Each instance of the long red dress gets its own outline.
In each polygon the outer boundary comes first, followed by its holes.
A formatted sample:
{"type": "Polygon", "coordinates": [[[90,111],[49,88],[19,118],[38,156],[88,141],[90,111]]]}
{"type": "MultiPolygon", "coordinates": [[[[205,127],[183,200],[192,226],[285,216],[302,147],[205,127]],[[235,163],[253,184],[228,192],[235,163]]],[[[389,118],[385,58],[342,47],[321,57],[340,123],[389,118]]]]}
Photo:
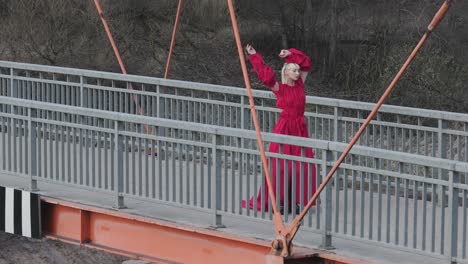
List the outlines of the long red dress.
{"type": "MultiPolygon", "coordinates": [[[[282,110],[279,118],[273,130],[273,133],[280,134],[303,137],[309,137],[307,126],[304,116],[306,98],[303,81],[300,77],[292,86],[278,82],[279,91],[273,91],[277,99],[276,104],[278,108],[282,110]]],[[[316,169],[314,164],[312,164],[312,182],[308,183],[309,167],[307,163],[302,163],[303,173],[303,189],[300,188],[301,166],[300,162],[294,162],[295,170],[295,203],[299,205],[302,192],[305,206],[308,200],[316,190],[316,169]],[[311,183],[311,194],[309,197],[308,188],[311,183]]],[[[275,79],[275,74],[271,68],[265,64],[261,55],[257,53],[249,56],[249,59],[260,80],[266,85],[271,88],[277,83],[275,79]]],[[[277,189],[277,162],[279,162],[280,201],[280,205],[284,205],[285,195],[284,184],[285,170],[285,160],[281,159],[272,158],[271,171],[273,191],[277,189]]],[[[310,58],[297,49],[288,49],[292,53],[284,59],[289,63],[296,63],[301,67],[301,71],[308,72],[310,69],[310,58]]],[[[293,172],[293,161],[289,160],[287,166],[288,194],[289,208],[291,208],[291,192],[293,172]]],[[[301,147],[293,145],[283,144],[283,155],[290,155],[301,156],[301,147]]],[[[268,206],[269,198],[267,186],[265,184],[264,193],[264,210],[268,212],[268,206]]],[[[271,142],[269,148],[269,152],[279,153],[279,143],[271,142]]],[[[304,153],[305,157],[313,158],[314,154],[312,148],[305,148],[304,153]]],[[[262,210],[261,199],[261,188],[257,196],[257,210],[262,210]]],[[[254,209],[254,198],[252,197],[249,202],[250,209],[254,209]]],[[[243,201],[242,207],[246,208],[246,201],[243,201]]]]}

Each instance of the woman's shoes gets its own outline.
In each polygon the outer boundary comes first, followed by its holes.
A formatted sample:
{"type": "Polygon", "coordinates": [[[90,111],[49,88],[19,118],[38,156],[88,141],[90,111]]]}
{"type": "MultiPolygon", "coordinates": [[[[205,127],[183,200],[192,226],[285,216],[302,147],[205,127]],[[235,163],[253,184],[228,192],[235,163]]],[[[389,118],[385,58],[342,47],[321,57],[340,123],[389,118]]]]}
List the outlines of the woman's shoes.
{"type": "MultiPolygon", "coordinates": [[[[295,213],[296,215],[300,214],[301,209],[299,204],[296,204],[295,207],[295,213]]],[[[279,207],[280,214],[284,215],[284,207],[285,206],[281,205],[279,207]]],[[[292,206],[289,206],[288,209],[288,213],[289,215],[292,211],[292,207],[291,209],[292,206]]]]}

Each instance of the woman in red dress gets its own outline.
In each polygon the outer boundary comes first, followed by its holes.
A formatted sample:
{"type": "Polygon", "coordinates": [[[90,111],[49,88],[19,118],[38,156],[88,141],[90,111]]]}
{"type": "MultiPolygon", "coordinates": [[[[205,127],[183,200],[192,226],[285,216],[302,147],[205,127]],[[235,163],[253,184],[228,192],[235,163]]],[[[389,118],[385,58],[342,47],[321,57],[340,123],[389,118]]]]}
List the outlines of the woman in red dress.
{"type": "MultiPolygon", "coordinates": [[[[278,56],[282,58],[286,61],[281,71],[281,82],[276,81],[274,71],[264,62],[262,57],[251,45],[247,45],[246,50],[249,55],[249,59],[258,77],[264,84],[270,88],[277,98],[276,105],[281,111],[280,116],[273,130],[273,133],[303,137],[309,137],[307,127],[304,116],[306,97],[305,96],[304,83],[311,66],[309,57],[300,51],[292,48],[288,50],[282,50],[278,56]]],[[[284,184],[286,175],[288,182],[288,208],[295,208],[296,214],[300,209],[301,193],[303,196],[303,204],[306,205],[309,199],[316,190],[316,170],[315,165],[312,165],[312,182],[308,183],[309,167],[307,163],[302,163],[303,175],[303,185],[301,190],[301,162],[295,162],[295,175],[292,175],[293,169],[293,161],[287,161],[287,173],[285,176],[285,161],[281,159],[272,158],[271,170],[272,180],[272,188],[275,192],[277,188],[277,174],[279,177],[280,189],[280,212],[283,213],[283,206],[285,202],[285,195],[284,184]],[[291,204],[291,187],[295,188],[295,205],[291,204]],[[278,174],[276,162],[280,162],[280,171],[278,174]],[[310,183],[312,192],[309,196],[308,189],[310,183]],[[292,186],[292,177],[295,177],[295,186],[292,186]]],[[[302,156],[301,147],[293,145],[283,144],[283,155],[289,155],[302,156]]],[[[269,199],[267,186],[264,187],[264,210],[268,212],[268,203],[269,199]]],[[[279,153],[280,144],[272,142],[269,147],[269,152],[279,153]]],[[[305,148],[304,153],[305,157],[311,158],[315,157],[311,148],[305,148]]],[[[257,197],[257,210],[262,210],[261,197],[261,190],[259,190],[257,197]]],[[[254,198],[251,198],[249,202],[250,209],[254,209],[254,198]]],[[[242,207],[247,207],[246,201],[243,201],[242,207]]]]}

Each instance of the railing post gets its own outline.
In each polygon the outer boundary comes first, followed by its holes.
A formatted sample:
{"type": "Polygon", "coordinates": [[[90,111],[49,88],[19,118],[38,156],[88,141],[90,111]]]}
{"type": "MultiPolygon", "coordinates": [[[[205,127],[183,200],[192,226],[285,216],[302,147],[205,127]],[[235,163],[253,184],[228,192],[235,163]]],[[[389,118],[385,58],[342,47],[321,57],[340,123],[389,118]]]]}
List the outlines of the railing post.
{"type": "Polygon", "coordinates": [[[333,140],[337,142],[342,142],[343,138],[342,130],[342,121],[340,120],[342,116],[342,108],[336,107],[334,107],[334,129],[333,140]]]}
{"type": "MultiPolygon", "coordinates": [[[[13,98],[16,98],[17,96],[17,91],[14,87],[14,69],[12,68],[10,68],[10,87],[9,96],[13,98]]],[[[11,105],[10,108],[10,113],[15,114],[17,113],[16,108],[15,106],[11,105]]],[[[13,119],[11,119],[12,121],[11,127],[13,128],[13,131],[15,131],[13,121],[13,119]]]]}
{"type": "Polygon", "coordinates": [[[222,170],[221,166],[222,158],[222,150],[218,148],[222,141],[221,135],[215,134],[212,137],[212,153],[213,157],[212,162],[213,160],[212,168],[214,177],[211,178],[212,183],[210,193],[211,191],[211,203],[213,215],[211,226],[215,228],[219,228],[226,227],[222,223],[222,215],[218,213],[221,209],[221,188],[222,188],[221,184],[222,170]]]}
{"type": "Polygon", "coordinates": [[[12,68],[10,68],[10,87],[9,96],[14,97],[13,93],[14,91],[14,69],[12,68]]]}
{"type": "Polygon", "coordinates": [[[36,151],[37,135],[36,129],[32,121],[32,118],[35,117],[35,110],[28,108],[28,124],[29,134],[28,132],[29,140],[29,147],[30,145],[29,153],[28,166],[29,170],[28,170],[30,181],[30,191],[38,191],[37,182],[37,155],[36,151]]]}
{"type": "Polygon", "coordinates": [[[124,179],[123,174],[123,152],[124,150],[123,145],[122,138],[119,134],[120,127],[121,125],[119,121],[114,121],[114,145],[115,143],[114,152],[115,158],[114,169],[116,178],[114,182],[115,183],[114,190],[116,194],[116,198],[114,207],[118,209],[122,209],[126,207],[124,203],[123,188],[124,179]]]}
{"type": "MultiPolygon", "coordinates": [[[[248,127],[247,116],[248,118],[248,110],[245,109],[246,104],[245,100],[247,99],[248,101],[247,97],[243,96],[241,98],[241,129],[250,129],[250,127],[248,127]]],[[[243,162],[243,158],[247,156],[243,156],[243,154],[241,151],[239,158],[239,171],[240,175],[243,175],[244,171],[243,170],[244,166],[243,162]]],[[[243,136],[240,140],[240,147],[244,149],[246,146],[246,141],[244,137],[243,136]]]]}
{"type": "MultiPolygon", "coordinates": [[[[156,92],[157,102],[156,117],[159,118],[166,118],[166,113],[164,112],[165,104],[165,100],[162,100],[161,95],[161,89],[160,85],[157,85],[156,92]]],[[[158,136],[164,137],[166,133],[166,129],[162,127],[161,126],[158,130],[159,132],[158,136]]]]}
{"type": "MultiPolygon", "coordinates": [[[[342,109],[338,107],[334,107],[334,123],[333,140],[336,142],[343,142],[343,136],[342,131],[343,133],[342,125],[342,121],[340,120],[342,116],[342,109]]],[[[334,152],[333,156],[334,160],[338,160],[339,156],[341,156],[342,152],[334,152]]],[[[335,182],[335,186],[337,191],[340,189],[339,186],[339,182],[337,179],[335,182]]],[[[343,188],[346,188],[346,184],[347,183],[343,182],[343,188]]],[[[340,171],[341,170],[337,170],[336,174],[339,175],[340,171]]]]}
{"type": "Polygon", "coordinates": [[[241,116],[240,125],[241,129],[244,129],[244,103],[245,105],[244,101],[244,99],[245,101],[244,96],[241,96],[240,108],[240,112],[241,116]]]}
{"type": "Polygon", "coordinates": [[[453,185],[460,182],[460,178],[459,173],[453,170],[449,170],[449,175],[448,201],[449,219],[449,251],[450,263],[453,264],[457,263],[456,259],[458,250],[458,221],[459,199],[459,192],[458,188],[453,185]]]}
{"type": "MultiPolygon", "coordinates": [[[[437,157],[444,159],[447,157],[446,146],[447,148],[447,140],[445,136],[444,138],[444,129],[447,129],[448,125],[446,120],[439,119],[438,122],[438,129],[437,136],[438,140],[437,144],[437,157]]],[[[443,169],[439,168],[438,171],[438,176],[440,180],[446,180],[447,174],[447,172],[443,169]]],[[[445,195],[442,195],[437,201],[437,205],[441,206],[442,205],[445,198],[445,195]]],[[[439,190],[437,191],[441,191],[442,186],[438,186],[439,190]]]]}
{"type": "MultiPolygon", "coordinates": [[[[445,159],[447,155],[446,151],[447,141],[445,137],[444,136],[444,132],[443,130],[447,129],[448,125],[446,120],[438,120],[438,130],[437,134],[438,138],[437,153],[438,157],[441,158],[445,159]]],[[[441,170],[439,170],[439,176],[441,176],[441,170]]]]}
{"type": "Polygon", "coordinates": [[[245,100],[246,98],[247,97],[243,96],[241,98],[241,129],[250,129],[250,127],[248,127],[247,119],[248,115],[248,111],[245,108],[246,104],[245,100]]]}
{"type": "MultiPolygon", "coordinates": [[[[324,249],[333,249],[332,242],[332,233],[331,235],[332,227],[332,187],[330,183],[325,187],[325,200],[324,198],[325,203],[323,207],[324,209],[323,217],[322,236],[322,242],[320,247],[324,249]]],[[[322,179],[326,178],[330,170],[330,166],[328,166],[328,162],[331,162],[333,159],[333,153],[329,150],[322,150],[322,179]]]]}
{"type": "Polygon", "coordinates": [[[157,85],[156,90],[157,105],[156,112],[156,117],[160,118],[161,104],[160,89],[160,85],[157,85]]]}
{"type": "Polygon", "coordinates": [[[80,107],[85,107],[84,104],[84,79],[83,75],[80,75],[80,107]]]}
{"type": "MultiPolygon", "coordinates": [[[[395,151],[399,151],[404,152],[404,144],[402,143],[404,139],[404,136],[402,131],[402,133],[401,140],[399,140],[398,135],[398,128],[395,134],[395,141],[394,139],[395,145],[395,151]],[[401,141],[401,149],[400,150],[398,146],[401,141]]],[[[401,115],[397,115],[396,117],[397,129],[402,122],[402,120],[401,115]]],[[[403,131],[403,129],[401,130],[403,131]]]]}

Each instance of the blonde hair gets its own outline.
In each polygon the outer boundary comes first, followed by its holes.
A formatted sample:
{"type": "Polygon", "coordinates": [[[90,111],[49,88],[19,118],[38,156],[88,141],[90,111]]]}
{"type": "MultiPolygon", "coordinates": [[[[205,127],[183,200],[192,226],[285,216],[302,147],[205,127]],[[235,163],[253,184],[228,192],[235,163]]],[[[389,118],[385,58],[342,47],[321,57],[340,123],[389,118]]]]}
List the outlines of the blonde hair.
{"type": "Polygon", "coordinates": [[[298,64],[294,63],[285,63],[283,67],[282,66],[281,75],[281,80],[282,84],[286,84],[287,83],[286,79],[285,74],[286,69],[292,69],[297,68],[295,69],[300,69],[300,66],[298,64]]]}

